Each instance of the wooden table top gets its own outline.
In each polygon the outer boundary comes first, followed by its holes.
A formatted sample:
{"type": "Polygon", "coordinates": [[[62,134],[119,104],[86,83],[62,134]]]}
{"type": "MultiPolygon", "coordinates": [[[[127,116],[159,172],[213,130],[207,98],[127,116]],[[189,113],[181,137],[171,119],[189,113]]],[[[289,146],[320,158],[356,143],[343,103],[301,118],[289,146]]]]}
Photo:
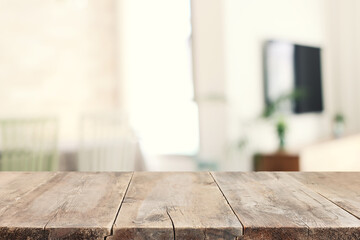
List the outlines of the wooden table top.
{"type": "Polygon", "coordinates": [[[147,239],[151,240],[172,239],[306,239],[360,239],[360,173],[280,173],[261,172],[251,173],[229,172],[162,172],[83,173],[79,172],[0,172],[0,239],[105,239],[110,240],[147,239]]]}

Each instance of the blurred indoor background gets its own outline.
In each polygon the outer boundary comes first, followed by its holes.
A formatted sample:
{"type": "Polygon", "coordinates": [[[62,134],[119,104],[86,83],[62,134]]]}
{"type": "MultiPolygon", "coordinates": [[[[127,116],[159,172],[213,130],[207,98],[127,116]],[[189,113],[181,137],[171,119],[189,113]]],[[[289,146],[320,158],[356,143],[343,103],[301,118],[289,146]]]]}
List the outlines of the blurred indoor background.
{"type": "Polygon", "coordinates": [[[0,170],[58,170],[109,171],[138,170],[161,171],[229,170],[236,171],[269,170],[336,171],[360,171],[360,66],[360,2],[355,0],[107,0],[0,0],[0,170]]]}

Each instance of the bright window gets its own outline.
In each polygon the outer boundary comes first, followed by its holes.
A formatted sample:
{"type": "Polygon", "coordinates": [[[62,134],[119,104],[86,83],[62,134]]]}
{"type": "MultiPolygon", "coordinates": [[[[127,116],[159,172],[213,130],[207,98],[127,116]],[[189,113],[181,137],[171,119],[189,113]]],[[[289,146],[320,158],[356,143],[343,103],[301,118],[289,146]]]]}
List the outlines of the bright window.
{"type": "Polygon", "coordinates": [[[191,10],[189,1],[175,0],[127,0],[124,4],[124,41],[123,46],[124,52],[123,65],[126,99],[131,121],[140,138],[145,149],[154,154],[175,154],[192,155],[197,153],[199,141],[198,116],[197,106],[193,99],[193,93],[191,41],[191,10]]]}

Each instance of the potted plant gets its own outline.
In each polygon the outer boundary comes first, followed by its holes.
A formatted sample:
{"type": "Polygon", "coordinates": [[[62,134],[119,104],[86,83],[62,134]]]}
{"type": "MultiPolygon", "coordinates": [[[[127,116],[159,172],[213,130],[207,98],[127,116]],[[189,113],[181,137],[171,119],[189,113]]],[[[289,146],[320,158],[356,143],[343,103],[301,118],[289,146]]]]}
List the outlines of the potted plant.
{"type": "Polygon", "coordinates": [[[298,90],[296,90],[288,94],[285,94],[281,96],[274,101],[268,103],[263,112],[262,117],[266,119],[271,119],[274,121],[277,135],[279,140],[279,148],[278,146],[279,151],[284,151],[286,146],[286,135],[288,128],[287,122],[286,119],[286,114],[282,108],[281,106],[285,104],[291,104],[293,100],[297,99],[302,96],[302,92],[298,90]]]}
{"type": "Polygon", "coordinates": [[[343,114],[339,113],[336,113],[333,120],[333,133],[335,138],[339,138],[343,136],[345,129],[345,118],[343,114]]]}
{"type": "Polygon", "coordinates": [[[284,151],[285,149],[285,140],[287,127],[286,120],[285,122],[284,118],[281,118],[277,120],[276,125],[277,134],[279,139],[279,151],[284,151]]]}

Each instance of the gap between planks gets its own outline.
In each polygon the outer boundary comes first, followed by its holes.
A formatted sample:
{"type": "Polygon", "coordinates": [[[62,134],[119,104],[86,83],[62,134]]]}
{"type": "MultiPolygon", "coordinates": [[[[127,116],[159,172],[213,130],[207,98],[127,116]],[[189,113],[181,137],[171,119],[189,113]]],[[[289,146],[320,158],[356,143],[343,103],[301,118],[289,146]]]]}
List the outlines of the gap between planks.
{"type": "Polygon", "coordinates": [[[173,240],[176,240],[175,227],[173,220],[170,215],[167,206],[166,208],[166,212],[171,222],[173,230],[173,240]]]}
{"type": "Polygon", "coordinates": [[[211,172],[208,172],[211,177],[216,185],[223,196],[228,205],[235,216],[238,220],[242,227],[243,231],[243,235],[245,234],[245,230],[244,225],[240,219],[235,212],[233,208],[230,204],[224,193],[215,179],[211,172]]]}
{"type": "Polygon", "coordinates": [[[135,172],[133,171],[128,184],[126,190],[125,189],[124,195],[118,209],[115,217],[110,230],[110,234],[104,237],[104,240],[111,240],[112,238],[114,225],[115,223],[121,208],[127,194],[128,190],[133,178],[135,172]]]}

